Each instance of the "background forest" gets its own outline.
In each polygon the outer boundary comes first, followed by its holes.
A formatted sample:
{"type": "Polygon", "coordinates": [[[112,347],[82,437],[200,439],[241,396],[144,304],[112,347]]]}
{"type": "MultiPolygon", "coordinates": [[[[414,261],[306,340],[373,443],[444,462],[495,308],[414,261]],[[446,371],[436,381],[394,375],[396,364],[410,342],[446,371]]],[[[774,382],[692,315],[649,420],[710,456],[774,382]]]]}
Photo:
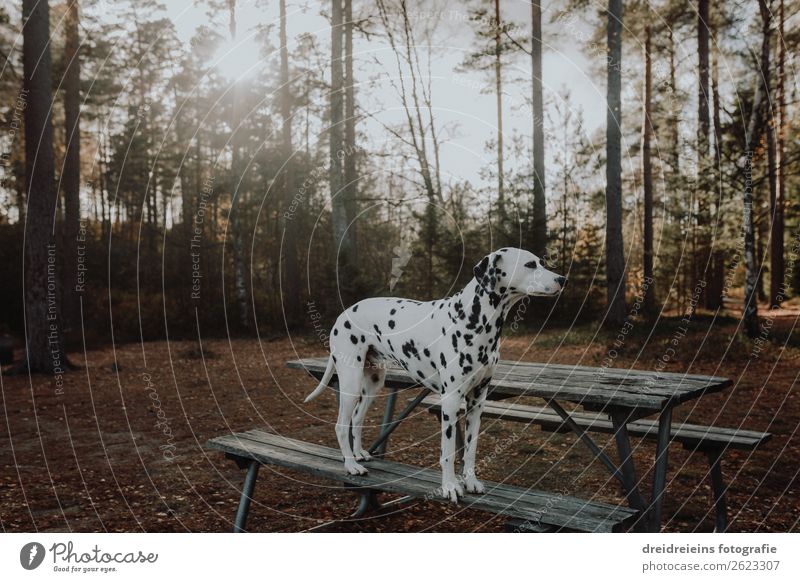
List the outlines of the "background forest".
{"type": "MultiPolygon", "coordinates": [[[[757,337],[756,308],[776,307],[800,291],[798,189],[797,83],[795,74],[800,34],[795,0],[679,0],[529,3],[506,0],[460,2],[207,0],[190,3],[135,0],[27,1],[0,5],[0,256],[7,274],[0,292],[0,333],[24,338],[27,290],[29,355],[45,348],[45,318],[31,316],[53,305],[67,346],[204,334],[313,332],[318,318],[333,319],[341,307],[369,295],[402,295],[424,300],[450,294],[471,277],[472,265],[493,249],[513,244],[547,256],[553,270],[568,275],[570,284],[557,301],[543,300],[527,312],[525,323],[610,322],[614,330],[629,317],[680,316],[696,307],[743,317],[742,331],[757,337]]],[[[32,368],[48,368],[49,356],[30,360],[32,368]]]]}

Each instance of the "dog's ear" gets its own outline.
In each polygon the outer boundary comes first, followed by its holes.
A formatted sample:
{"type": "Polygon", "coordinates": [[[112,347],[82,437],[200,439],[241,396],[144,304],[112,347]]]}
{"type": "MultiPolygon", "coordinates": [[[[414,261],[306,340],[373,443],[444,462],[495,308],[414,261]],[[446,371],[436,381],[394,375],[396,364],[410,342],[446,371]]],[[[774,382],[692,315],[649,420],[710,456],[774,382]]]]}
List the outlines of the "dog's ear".
{"type": "Polygon", "coordinates": [[[487,255],[475,266],[473,270],[474,276],[480,283],[485,276],[489,265],[489,256],[487,255]]]}

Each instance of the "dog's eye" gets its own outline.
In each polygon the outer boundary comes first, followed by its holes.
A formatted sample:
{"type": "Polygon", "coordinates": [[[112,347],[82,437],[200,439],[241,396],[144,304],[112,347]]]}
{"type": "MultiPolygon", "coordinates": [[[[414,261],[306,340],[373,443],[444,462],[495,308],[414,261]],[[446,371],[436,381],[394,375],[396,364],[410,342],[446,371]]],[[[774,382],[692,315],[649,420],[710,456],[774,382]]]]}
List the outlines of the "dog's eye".
{"type": "Polygon", "coordinates": [[[537,268],[537,264],[535,260],[533,261],[531,261],[525,264],[525,267],[534,269],[537,268]]]}

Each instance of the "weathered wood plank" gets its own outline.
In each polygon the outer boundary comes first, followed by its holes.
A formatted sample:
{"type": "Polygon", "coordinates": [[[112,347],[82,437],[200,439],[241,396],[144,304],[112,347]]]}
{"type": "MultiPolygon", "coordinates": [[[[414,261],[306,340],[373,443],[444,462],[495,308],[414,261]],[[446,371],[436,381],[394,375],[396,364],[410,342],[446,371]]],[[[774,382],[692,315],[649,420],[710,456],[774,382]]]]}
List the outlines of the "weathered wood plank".
{"type": "MultiPolygon", "coordinates": [[[[609,368],[604,369],[575,366],[522,362],[500,361],[490,389],[494,394],[504,396],[536,396],[576,402],[591,408],[610,406],[659,411],[668,405],[677,404],[727,387],[732,383],[728,379],[716,377],[609,368]]],[[[326,358],[307,358],[302,360],[287,362],[288,367],[305,369],[314,376],[321,377],[327,362],[326,358]]],[[[403,368],[387,366],[387,381],[395,385],[417,385],[403,368]]]]}
{"type": "MultiPolygon", "coordinates": [[[[567,519],[576,513],[576,506],[573,502],[576,498],[569,497],[503,484],[486,482],[487,490],[492,486],[490,493],[509,502],[522,506],[533,503],[533,508],[547,506],[549,510],[560,513],[567,519]],[[520,498],[520,491],[528,492],[524,498],[520,498]],[[554,497],[560,502],[555,504],[554,497]]],[[[426,482],[430,496],[441,486],[441,474],[438,469],[432,469],[409,465],[378,459],[374,459],[367,464],[371,471],[375,469],[391,474],[401,479],[409,478],[426,482]]],[[[260,443],[287,448],[291,451],[300,446],[304,451],[341,464],[341,455],[339,451],[322,445],[276,436],[256,429],[237,435],[241,438],[248,438],[260,443]]],[[[609,511],[613,511],[617,506],[609,504],[597,503],[584,507],[586,501],[578,499],[578,503],[583,513],[605,520],[609,511]]]]}
{"type": "MultiPolygon", "coordinates": [[[[376,489],[437,500],[435,490],[438,486],[439,473],[430,469],[420,468],[384,460],[370,461],[370,474],[363,476],[348,475],[344,470],[337,450],[259,431],[249,432],[215,438],[206,444],[210,448],[269,464],[297,470],[343,482],[351,486],[376,489]]],[[[524,489],[507,485],[487,482],[488,493],[483,495],[466,495],[462,503],[464,507],[482,510],[550,526],[585,531],[616,531],[624,529],[636,519],[636,512],[628,508],[524,489]]]]}
{"type": "MultiPolygon", "coordinates": [[[[730,448],[744,450],[752,450],[769,441],[771,437],[770,433],[733,428],[709,426],[684,423],[673,423],[671,438],[688,449],[730,448]]],[[[567,432],[560,415],[547,408],[518,404],[487,402],[482,415],[487,418],[495,418],[512,421],[533,423],[550,432],[567,432]]],[[[571,416],[582,429],[613,435],[614,430],[613,425],[606,415],[572,411],[571,416]]],[[[656,439],[658,431],[658,422],[645,420],[639,420],[626,424],[631,435],[642,438],[656,439]]],[[[439,408],[438,399],[432,396],[425,399],[422,404],[437,412],[439,408]]]]}

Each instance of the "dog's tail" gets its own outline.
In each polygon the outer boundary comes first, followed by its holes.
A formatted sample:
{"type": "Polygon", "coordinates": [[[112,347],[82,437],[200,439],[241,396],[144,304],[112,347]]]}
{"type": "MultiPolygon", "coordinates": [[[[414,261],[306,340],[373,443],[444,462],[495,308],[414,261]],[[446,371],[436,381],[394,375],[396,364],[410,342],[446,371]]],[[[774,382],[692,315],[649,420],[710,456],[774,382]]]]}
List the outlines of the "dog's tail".
{"type": "Polygon", "coordinates": [[[334,365],[333,358],[331,355],[328,360],[327,366],[319,385],[305,399],[304,401],[306,404],[321,394],[328,385],[334,371],[334,365]]]}

